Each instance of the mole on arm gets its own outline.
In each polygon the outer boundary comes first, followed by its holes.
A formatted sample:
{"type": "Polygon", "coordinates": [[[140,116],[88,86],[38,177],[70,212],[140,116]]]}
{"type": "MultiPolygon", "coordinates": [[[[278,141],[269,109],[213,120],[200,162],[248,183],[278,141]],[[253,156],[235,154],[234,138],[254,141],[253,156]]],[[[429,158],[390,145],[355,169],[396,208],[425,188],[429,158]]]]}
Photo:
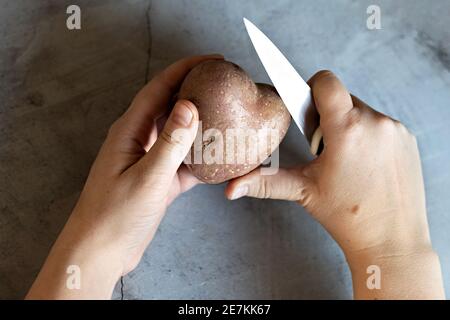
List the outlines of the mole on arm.
{"type": "Polygon", "coordinates": [[[359,210],[359,205],[354,205],[351,209],[351,213],[353,214],[357,214],[359,210]]]}

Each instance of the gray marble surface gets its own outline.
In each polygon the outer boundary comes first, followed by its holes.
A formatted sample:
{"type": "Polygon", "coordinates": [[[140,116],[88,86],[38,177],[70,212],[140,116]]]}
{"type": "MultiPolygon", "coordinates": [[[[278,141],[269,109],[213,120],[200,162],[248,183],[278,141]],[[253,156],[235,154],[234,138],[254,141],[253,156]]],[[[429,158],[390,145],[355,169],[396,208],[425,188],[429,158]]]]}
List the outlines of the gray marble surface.
{"type": "MultiPolygon", "coordinates": [[[[67,1],[0,0],[0,298],[22,298],[27,291],[77,199],[91,164],[111,122],[125,110],[137,90],[157,71],[180,57],[200,53],[219,52],[243,67],[258,81],[269,82],[243,28],[242,17],[247,16],[272,38],[306,78],[323,68],[336,71],[352,92],[379,110],[403,122],[417,135],[421,152],[427,196],[427,207],[433,245],[440,255],[447,292],[450,296],[450,143],[450,33],[449,24],[450,2],[445,0],[423,1],[376,1],[381,9],[382,29],[371,31],[366,28],[366,8],[375,1],[266,1],[97,0],[67,1]],[[74,2],[82,8],[82,31],[68,31],[65,26],[65,8],[74,2]]],[[[123,299],[192,298],[329,298],[344,299],[352,297],[350,274],[342,253],[327,233],[301,208],[293,204],[279,201],[246,199],[230,202],[225,199],[221,186],[200,186],[178,198],[170,208],[155,238],[137,269],[123,279],[123,299]]],[[[287,164],[308,161],[306,142],[294,127],[281,146],[281,162],[287,164]]],[[[113,294],[115,299],[121,298],[120,283],[113,294]]]]}

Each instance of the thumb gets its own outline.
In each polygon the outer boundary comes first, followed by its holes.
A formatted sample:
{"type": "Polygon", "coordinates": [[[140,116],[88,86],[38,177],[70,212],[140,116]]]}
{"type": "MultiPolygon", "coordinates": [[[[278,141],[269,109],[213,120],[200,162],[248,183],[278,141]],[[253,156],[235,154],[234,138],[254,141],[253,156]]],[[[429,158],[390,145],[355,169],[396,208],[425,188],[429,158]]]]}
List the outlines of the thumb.
{"type": "Polygon", "coordinates": [[[228,185],[225,191],[227,199],[234,200],[244,196],[259,198],[266,198],[286,200],[297,201],[304,206],[307,206],[311,199],[312,189],[312,183],[309,178],[303,174],[303,166],[290,169],[284,169],[280,168],[276,174],[272,175],[262,175],[259,168],[246,175],[233,180],[228,185]]]}
{"type": "Polygon", "coordinates": [[[197,133],[198,123],[198,112],[194,104],[187,100],[179,100],[175,105],[162,131],[159,135],[155,143],[147,153],[141,160],[144,174],[150,177],[157,175],[159,177],[164,176],[171,182],[178,169],[191,147],[197,133]]]}
{"type": "Polygon", "coordinates": [[[313,76],[308,82],[310,84],[317,110],[320,116],[320,126],[325,142],[325,144],[330,137],[336,136],[336,132],[342,127],[342,122],[348,117],[349,113],[354,107],[351,95],[341,81],[330,71],[324,70],[326,71],[320,71],[313,76]]]}

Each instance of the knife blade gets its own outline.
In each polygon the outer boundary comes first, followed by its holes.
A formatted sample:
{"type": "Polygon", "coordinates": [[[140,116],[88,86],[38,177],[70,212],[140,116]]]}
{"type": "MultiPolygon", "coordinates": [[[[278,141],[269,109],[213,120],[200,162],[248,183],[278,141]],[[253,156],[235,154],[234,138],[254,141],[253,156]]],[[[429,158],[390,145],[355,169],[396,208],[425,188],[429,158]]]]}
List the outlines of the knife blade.
{"type": "Polygon", "coordinates": [[[287,59],[268,37],[251,22],[247,19],[243,18],[246,29],[256,52],[274,86],[301,132],[307,139],[310,144],[312,154],[316,155],[320,152],[323,145],[321,131],[319,125],[319,116],[314,105],[310,88],[287,59]]]}

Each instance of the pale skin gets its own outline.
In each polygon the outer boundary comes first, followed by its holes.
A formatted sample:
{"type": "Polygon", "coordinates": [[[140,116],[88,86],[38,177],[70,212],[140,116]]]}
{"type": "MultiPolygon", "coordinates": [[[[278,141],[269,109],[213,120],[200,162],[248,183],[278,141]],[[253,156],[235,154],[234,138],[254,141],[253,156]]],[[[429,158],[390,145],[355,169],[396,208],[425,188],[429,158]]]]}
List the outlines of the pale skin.
{"type": "MultiPolygon", "coordinates": [[[[320,114],[325,147],[321,155],[308,164],[281,170],[274,176],[263,176],[256,170],[229,183],[225,194],[230,200],[245,196],[295,201],[306,208],[324,227],[338,243],[347,258],[352,275],[355,299],[445,299],[439,260],[431,245],[426,215],[424,190],[419,155],[416,140],[403,125],[375,111],[350,94],[337,78],[329,71],[316,73],[310,81],[316,106],[320,114]],[[382,274],[381,289],[368,290],[366,268],[371,265],[378,265],[382,274]]],[[[186,58],[175,63],[160,73],[139,92],[124,115],[113,124],[93,166],[78,202],[27,296],[28,299],[109,299],[117,281],[137,266],[145,250],[152,239],[170,203],[179,195],[200,182],[181,164],[196,135],[198,124],[198,114],[194,103],[184,100],[178,101],[161,131],[158,125],[164,118],[171,100],[185,76],[198,63],[210,59],[223,59],[219,54],[186,58]],[[66,288],[68,265],[78,265],[82,273],[80,289],[66,288]],[[185,139],[172,139],[172,132],[177,129],[183,129],[185,139]]]]}

